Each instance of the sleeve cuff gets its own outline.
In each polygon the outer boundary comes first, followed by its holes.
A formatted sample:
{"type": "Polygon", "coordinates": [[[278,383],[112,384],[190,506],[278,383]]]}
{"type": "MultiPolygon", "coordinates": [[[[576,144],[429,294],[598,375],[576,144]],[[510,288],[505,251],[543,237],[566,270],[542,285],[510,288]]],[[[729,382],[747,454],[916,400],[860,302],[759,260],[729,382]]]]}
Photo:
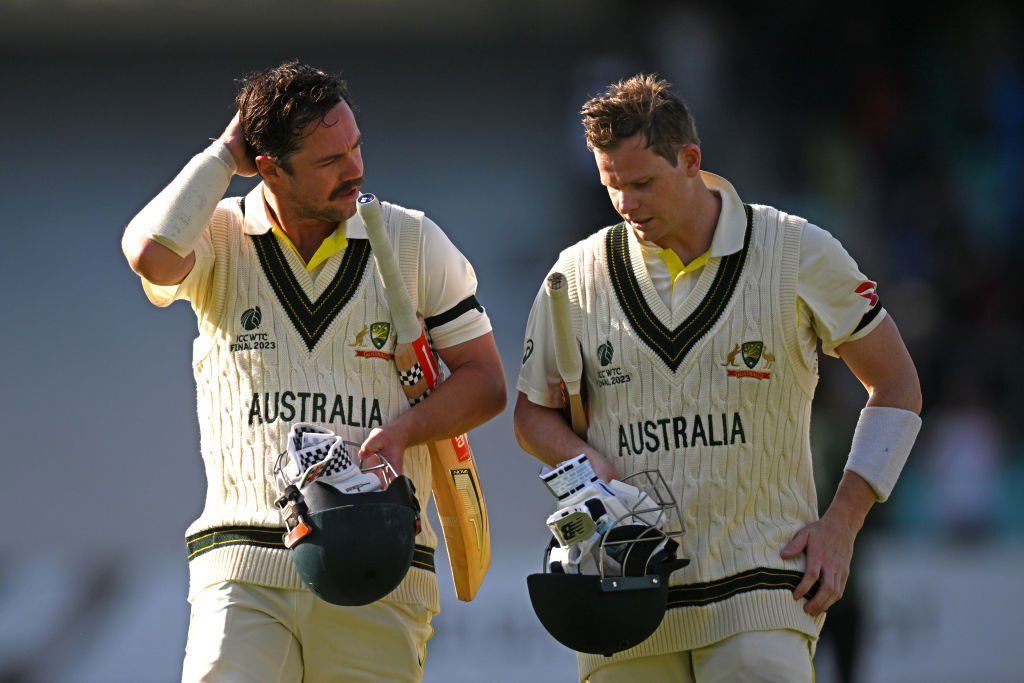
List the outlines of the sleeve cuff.
{"type": "Polygon", "coordinates": [[[520,376],[517,382],[517,391],[521,392],[533,403],[547,408],[558,409],[562,408],[561,402],[560,398],[551,397],[547,390],[540,390],[530,385],[524,377],[520,376]]]}
{"type": "Polygon", "coordinates": [[[488,316],[484,313],[477,313],[473,316],[465,315],[446,324],[430,329],[430,337],[436,349],[445,349],[471,340],[484,335],[492,331],[492,327],[488,316]]]}
{"type": "Polygon", "coordinates": [[[885,309],[879,308],[875,308],[868,312],[862,320],[868,316],[874,314],[872,318],[857,328],[848,336],[837,342],[822,340],[822,351],[826,354],[833,357],[840,357],[836,349],[843,344],[861,339],[865,337],[878,327],[887,316],[885,309]]]}

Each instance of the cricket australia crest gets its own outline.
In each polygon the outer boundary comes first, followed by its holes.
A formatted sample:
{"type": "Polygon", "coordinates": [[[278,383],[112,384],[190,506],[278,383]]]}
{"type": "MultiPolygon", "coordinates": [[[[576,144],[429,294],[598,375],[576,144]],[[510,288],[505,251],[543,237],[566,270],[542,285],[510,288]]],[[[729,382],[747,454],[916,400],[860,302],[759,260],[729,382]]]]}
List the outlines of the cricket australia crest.
{"type": "Polygon", "coordinates": [[[392,326],[390,322],[380,321],[363,326],[356,334],[355,339],[349,345],[356,348],[354,355],[361,358],[373,358],[387,360],[393,360],[392,354],[382,350],[386,344],[391,335],[392,326]],[[366,349],[358,348],[365,344],[367,336],[374,349],[366,349]]]}
{"type": "Polygon", "coordinates": [[[385,345],[390,335],[392,325],[388,322],[375,322],[370,325],[370,340],[374,347],[379,350],[385,345]]]}
{"type": "Polygon", "coordinates": [[[748,368],[753,369],[761,358],[763,349],[763,342],[759,341],[751,341],[749,342],[743,342],[741,346],[741,352],[743,361],[748,368]]]}
{"type": "Polygon", "coordinates": [[[727,376],[732,377],[763,379],[771,379],[771,373],[766,371],[773,366],[775,358],[765,347],[763,341],[747,341],[734,345],[733,349],[726,354],[726,361],[721,365],[727,368],[727,376]],[[747,369],[730,369],[734,367],[740,367],[736,360],[739,355],[747,369]],[[761,370],[754,370],[760,365],[761,370]]]}

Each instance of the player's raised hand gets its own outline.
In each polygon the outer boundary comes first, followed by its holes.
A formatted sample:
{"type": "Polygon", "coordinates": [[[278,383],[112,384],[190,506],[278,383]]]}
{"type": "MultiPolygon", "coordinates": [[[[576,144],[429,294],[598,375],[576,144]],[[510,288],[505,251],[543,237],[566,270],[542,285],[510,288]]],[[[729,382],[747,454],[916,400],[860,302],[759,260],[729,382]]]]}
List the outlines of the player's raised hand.
{"type": "Polygon", "coordinates": [[[240,121],[240,113],[236,112],[236,114],[218,139],[229,149],[236,164],[236,174],[243,177],[250,177],[257,174],[257,168],[254,161],[249,157],[240,121]]]}

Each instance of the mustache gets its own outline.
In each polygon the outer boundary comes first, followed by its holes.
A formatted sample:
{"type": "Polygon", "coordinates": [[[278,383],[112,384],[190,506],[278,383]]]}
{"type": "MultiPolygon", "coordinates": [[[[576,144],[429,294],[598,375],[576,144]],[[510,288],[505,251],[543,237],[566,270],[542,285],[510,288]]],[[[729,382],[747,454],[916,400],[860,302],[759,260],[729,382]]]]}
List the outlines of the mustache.
{"type": "Polygon", "coordinates": [[[358,189],[363,183],[363,177],[359,177],[345,183],[330,194],[330,199],[335,199],[349,193],[354,189],[358,189]]]}

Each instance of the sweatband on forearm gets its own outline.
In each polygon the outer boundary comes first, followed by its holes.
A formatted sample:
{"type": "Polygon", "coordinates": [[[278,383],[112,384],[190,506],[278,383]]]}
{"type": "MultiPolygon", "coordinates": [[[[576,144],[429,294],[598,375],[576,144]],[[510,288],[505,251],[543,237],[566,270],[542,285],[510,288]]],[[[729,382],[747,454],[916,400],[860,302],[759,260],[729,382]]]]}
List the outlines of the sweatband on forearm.
{"type": "Polygon", "coordinates": [[[862,410],[854,433],[851,448],[845,468],[861,476],[872,488],[878,501],[883,502],[888,499],[904,466],[921,426],[921,418],[912,411],[898,408],[870,406],[862,410]]]}
{"type": "Polygon", "coordinates": [[[193,251],[216,206],[226,191],[236,167],[230,152],[223,143],[216,141],[203,152],[193,157],[172,182],[151,201],[129,224],[128,230],[136,230],[145,234],[155,241],[170,249],[183,258],[193,251]]]}

